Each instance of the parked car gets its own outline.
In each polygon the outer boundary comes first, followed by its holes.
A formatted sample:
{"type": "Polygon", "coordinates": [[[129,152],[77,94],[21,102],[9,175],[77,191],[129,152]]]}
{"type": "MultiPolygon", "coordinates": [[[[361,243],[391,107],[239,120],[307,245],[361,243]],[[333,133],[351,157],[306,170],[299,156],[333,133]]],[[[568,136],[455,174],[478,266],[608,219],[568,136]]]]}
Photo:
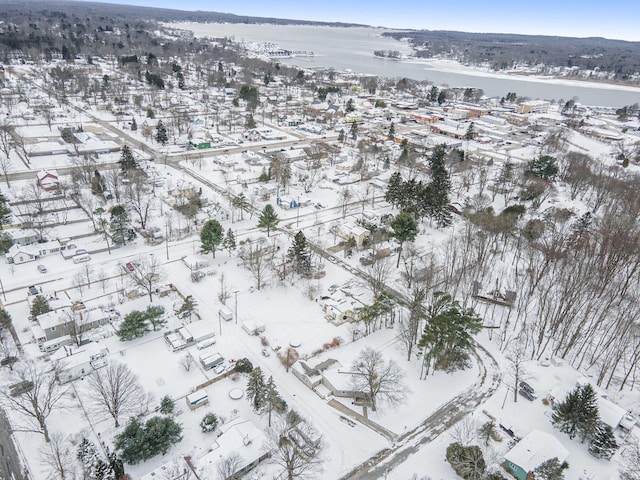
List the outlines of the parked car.
{"type": "Polygon", "coordinates": [[[28,287],[28,293],[31,295],[38,295],[39,293],[39,291],[37,287],[32,285],[28,287]]]}
{"type": "Polygon", "coordinates": [[[41,273],[47,273],[47,269],[44,265],[40,264],[37,267],[38,271],[41,273]]]}
{"type": "Polygon", "coordinates": [[[521,388],[519,390],[519,394],[521,395],[530,401],[534,401],[537,398],[536,395],[525,389],[521,388]]]}
{"type": "Polygon", "coordinates": [[[86,249],[76,249],[74,255],[76,256],[83,255],[88,253],[86,249]]]}
{"type": "Polygon", "coordinates": [[[270,355],[270,353],[268,349],[267,348],[263,348],[262,351],[262,355],[266,357],[269,357],[270,355]]]}
{"type": "Polygon", "coordinates": [[[204,340],[196,344],[196,348],[200,350],[204,349],[215,344],[216,342],[217,341],[213,338],[205,340],[204,340]]]}
{"type": "Polygon", "coordinates": [[[524,381],[521,381],[519,385],[520,389],[525,390],[533,394],[535,394],[535,391],[531,385],[524,381]]]}

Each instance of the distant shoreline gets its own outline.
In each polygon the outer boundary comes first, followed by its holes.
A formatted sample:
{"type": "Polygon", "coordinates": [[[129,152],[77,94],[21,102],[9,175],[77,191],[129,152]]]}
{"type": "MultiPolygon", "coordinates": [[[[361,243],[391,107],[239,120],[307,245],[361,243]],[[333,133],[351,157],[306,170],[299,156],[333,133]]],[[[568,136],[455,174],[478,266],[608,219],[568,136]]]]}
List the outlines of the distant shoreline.
{"type": "Polygon", "coordinates": [[[425,69],[431,69],[439,71],[480,77],[495,78],[505,78],[513,80],[519,80],[543,83],[570,86],[587,85],[591,87],[606,90],[622,90],[640,93],[640,85],[612,81],[577,78],[566,78],[554,76],[547,76],[524,72],[504,71],[492,71],[478,67],[462,65],[459,61],[438,59],[420,59],[414,57],[408,58],[397,59],[401,62],[425,65],[425,69]]]}

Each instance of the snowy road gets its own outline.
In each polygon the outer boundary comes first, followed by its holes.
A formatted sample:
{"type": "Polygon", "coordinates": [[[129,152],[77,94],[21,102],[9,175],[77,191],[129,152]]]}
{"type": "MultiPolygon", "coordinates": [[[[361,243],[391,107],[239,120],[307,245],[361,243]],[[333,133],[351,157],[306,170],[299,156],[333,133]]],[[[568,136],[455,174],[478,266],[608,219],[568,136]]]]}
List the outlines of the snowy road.
{"type": "Polygon", "coordinates": [[[416,428],[402,436],[392,447],[384,449],[343,476],[340,480],[373,480],[384,478],[386,473],[402,463],[411,455],[418,452],[420,448],[435,439],[453,425],[472,412],[495,392],[500,383],[501,376],[499,368],[494,358],[481,346],[477,344],[475,352],[480,372],[478,379],[474,385],[465,392],[455,397],[441,407],[416,428]]]}

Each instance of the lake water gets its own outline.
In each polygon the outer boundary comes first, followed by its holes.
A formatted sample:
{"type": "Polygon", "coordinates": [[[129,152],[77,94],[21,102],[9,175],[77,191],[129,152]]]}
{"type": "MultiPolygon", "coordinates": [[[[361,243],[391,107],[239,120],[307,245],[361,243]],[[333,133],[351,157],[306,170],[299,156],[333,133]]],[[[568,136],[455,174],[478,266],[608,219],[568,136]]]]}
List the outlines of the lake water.
{"type": "Polygon", "coordinates": [[[407,44],[380,36],[386,30],[374,28],[345,28],[314,26],[284,25],[226,24],[180,23],[173,26],[193,31],[197,37],[227,37],[237,41],[260,42],[273,42],[283,49],[313,51],[314,57],[298,57],[279,61],[302,67],[329,67],[341,70],[349,69],[357,73],[370,74],[382,77],[398,78],[405,77],[417,80],[427,80],[437,85],[482,88],[487,96],[503,96],[510,92],[536,99],[555,100],[577,98],[580,103],[590,105],[620,107],[640,102],[640,88],[633,88],[575,82],[534,81],[525,77],[487,76],[468,69],[469,73],[443,70],[426,64],[379,59],[373,56],[374,50],[397,50],[407,55],[412,51],[407,44]]]}

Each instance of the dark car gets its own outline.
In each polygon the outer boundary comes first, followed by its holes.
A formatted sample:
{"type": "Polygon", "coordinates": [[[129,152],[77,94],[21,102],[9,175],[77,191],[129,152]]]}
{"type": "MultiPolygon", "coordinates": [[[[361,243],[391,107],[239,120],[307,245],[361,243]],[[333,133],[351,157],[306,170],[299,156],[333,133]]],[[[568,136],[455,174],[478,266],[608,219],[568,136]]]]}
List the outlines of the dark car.
{"type": "Polygon", "coordinates": [[[525,381],[521,381],[519,385],[520,389],[525,390],[531,393],[531,394],[535,394],[535,390],[526,382],[525,381]]]}
{"type": "Polygon", "coordinates": [[[28,293],[32,295],[38,295],[39,293],[38,287],[33,286],[33,285],[28,287],[28,293]]]}
{"type": "Polygon", "coordinates": [[[504,431],[506,433],[511,437],[514,438],[515,436],[515,434],[511,426],[504,424],[500,423],[499,425],[500,429],[504,431]]]}
{"type": "Polygon", "coordinates": [[[527,399],[531,401],[533,401],[537,398],[535,394],[525,389],[521,388],[520,387],[519,394],[521,395],[527,399]]]}

